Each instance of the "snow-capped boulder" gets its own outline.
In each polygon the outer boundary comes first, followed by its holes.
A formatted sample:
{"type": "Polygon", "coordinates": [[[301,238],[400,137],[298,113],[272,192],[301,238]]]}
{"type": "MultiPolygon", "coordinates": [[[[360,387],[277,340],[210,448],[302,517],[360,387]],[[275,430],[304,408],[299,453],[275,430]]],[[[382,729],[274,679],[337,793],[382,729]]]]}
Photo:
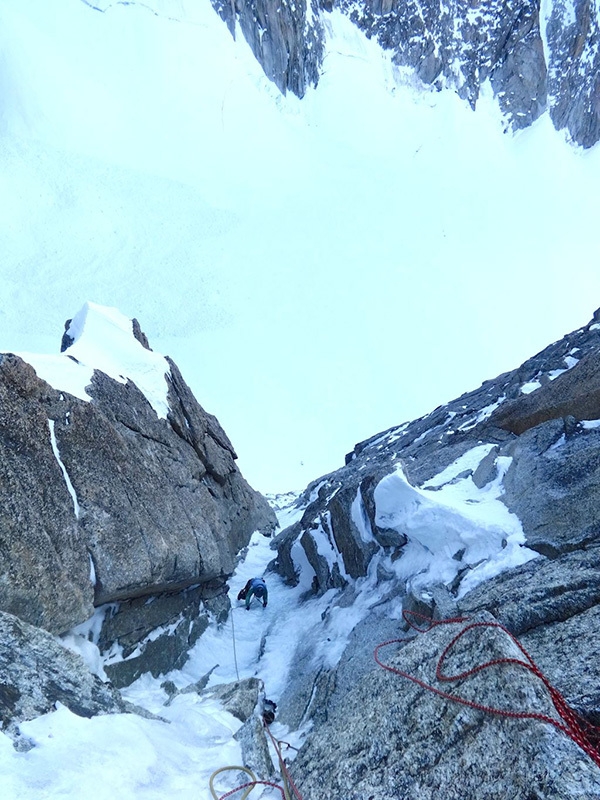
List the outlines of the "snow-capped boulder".
{"type": "Polygon", "coordinates": [[[64,353],[55,356],[3,355],[0,361],[0,466],[4,477],[0,485],[1,530],[0,545],[0,608],[51,631],[62,632],[89,617],[95,605],[179,590],[192,585],[224,581],[233,568],[235,555],[257,528],[269,534],[277,523],[265,499],[246,484],[235,463],[235,451],[216,420],[199,406],[174,364],[148,348],[134,334],[132,322],[114,310],[87,304],[67,327],[64,353]]]}

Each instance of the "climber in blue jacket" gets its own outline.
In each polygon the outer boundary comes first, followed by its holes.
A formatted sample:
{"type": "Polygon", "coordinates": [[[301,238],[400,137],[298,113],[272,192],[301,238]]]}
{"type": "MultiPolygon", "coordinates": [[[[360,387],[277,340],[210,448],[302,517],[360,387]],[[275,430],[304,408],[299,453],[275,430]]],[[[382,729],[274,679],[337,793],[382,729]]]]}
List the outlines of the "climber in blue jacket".
{"type": "Polygon", "coordinates": [[[238,600],[245,600],[245,604],[246,610],[249,610],[252,597],[255,596],[263,601],[263,608],[266,608],[268,600],[268,592],[266,584],[264,580],[260,578],[252,578],[247,583],[245,587],[238,593],[238,600]]]}

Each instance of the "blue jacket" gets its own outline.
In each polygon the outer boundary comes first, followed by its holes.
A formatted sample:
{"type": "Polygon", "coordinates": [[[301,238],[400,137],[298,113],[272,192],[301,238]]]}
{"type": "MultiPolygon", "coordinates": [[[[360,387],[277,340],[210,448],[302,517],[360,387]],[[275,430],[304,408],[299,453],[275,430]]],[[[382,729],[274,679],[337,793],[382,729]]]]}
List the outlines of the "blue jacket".
{"type": "Polygon", "coordinates": [[[268,598],[268,589],[263,579],[255,578],[250,581],[250,585],[246,595],[245,601],[246,609],[249,609],[253,595],[262,600],[264,608],[267,606],[268,598]]]}

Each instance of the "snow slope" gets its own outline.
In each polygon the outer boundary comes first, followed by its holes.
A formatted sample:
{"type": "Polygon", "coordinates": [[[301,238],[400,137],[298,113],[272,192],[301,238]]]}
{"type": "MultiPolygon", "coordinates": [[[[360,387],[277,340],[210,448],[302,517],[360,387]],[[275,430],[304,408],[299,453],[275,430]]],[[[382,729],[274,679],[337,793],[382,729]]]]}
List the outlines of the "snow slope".
{"type": "Polygon", "coordinates": [[[64,321],[89,300],[138,318],[153,347],[174,357],[203,405],[217,415],[238,451],[242,473],[260,491],[299,489],[320,474],[340,466],[354,442],[421,414],[517,363],[590,318],[600,296],[594,199],[600,170],[598,153],[572,150],[545,118],[516,138],[505,136],[493,102],[483,97],[475,114],[456,96],[419,87],[336,12],[325,16],[329,39],[320,86],[302,99],[280,96],[261,71],[240,34],[235,43],[207,0],[147,0],[143,3],[3,0],[0,10],[0,192],[2,264],[0,268],[0,348],[50,353],[57,350],[64,321]]]}

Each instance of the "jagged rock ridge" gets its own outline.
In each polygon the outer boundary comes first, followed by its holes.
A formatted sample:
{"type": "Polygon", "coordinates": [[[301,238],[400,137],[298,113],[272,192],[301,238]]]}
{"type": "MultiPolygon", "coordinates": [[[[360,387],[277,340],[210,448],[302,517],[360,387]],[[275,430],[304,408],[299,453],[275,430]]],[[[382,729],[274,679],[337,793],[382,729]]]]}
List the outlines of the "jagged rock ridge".
{"type": "MultiPolygon", "coordinates": [[[[293,661],[297,665],[280,705],[281,719],[294,727],[313,724],[294,767],[300,790],[332,798],[383,800],[388,797],[530,798],[600,797],[600,768],[561,731],[539,722],[508,720],[465,709],[394,675],[383,674],[371,656],[376,643],[406,635],[398,621],[400,608],[443,619],[465,616],[499,622],[516,636],[571,707],[591,724],[600,724],[600,671],[594,643],[600,632],[600,495],[599,491],[600,409],[596,388],[600,351],[600,309],[589,324],[546,348],[517,369],[501,375],[422,418],[385,431],[355,446],[341,469],[312,483],[297,503],[305,509],[301,518],[272,541],[277,554],[272,567],[294,584],[306,559],[313,571],[312,592],[320,594],[334,590],[327,614],[354,603],[365,592],[375,592],[377,600],[354,630],[336,667],[325,667],[313,660],[318,638],[301,643],[293,661]],[[492,497],[512,513],[499,516],[499,530],[474,513],[492,497]],[[464,511],[444,506],[444,497],[459,497],[464,511]],[[469,547],[478,539],[493,545],[473,555],[469,547]],[[433,551],[436,568],[429,573],[427,548],[433,551]]],[[[399,669],[485,705],[547,714],[560,721],[540,680],[517,665],[484,671],[451,687],[435,682],[435,664],[450,637],[461,629],[456,625],[416,637],[390,659],[399,669]]],[[[457,655],[464,670],[493,658],[516,657],[508,637],[485,640],[472,636],[462,641],[457,655]]]]}
{"type": "Polygon", "coordinates": [[[588,148],[600,139],[599,28],[597,6],[590,0],[556,0],[548,7],[548,19],[540,19],[540,4],[534,0],[486,0],[469,4],[384,0],[342,0],[318,3],[313,0],[285,0],[274,5],[268,0],[226,2],[213,0],[213,6],[234,31],[234,16],[268,77],[284,92],[290,90],[302,98],[308,85],[317,85],[324,52],[324,28],[322,22],[334,8],[349,17],[368,36],[377,40],[399,67],[411,69],[422,82],[437,89],[452,88],[475,109],[483,83],[488,80],[511,129],[525,128],[548,110],[556,129],[565,129],[575,143],[588,148]]]}

